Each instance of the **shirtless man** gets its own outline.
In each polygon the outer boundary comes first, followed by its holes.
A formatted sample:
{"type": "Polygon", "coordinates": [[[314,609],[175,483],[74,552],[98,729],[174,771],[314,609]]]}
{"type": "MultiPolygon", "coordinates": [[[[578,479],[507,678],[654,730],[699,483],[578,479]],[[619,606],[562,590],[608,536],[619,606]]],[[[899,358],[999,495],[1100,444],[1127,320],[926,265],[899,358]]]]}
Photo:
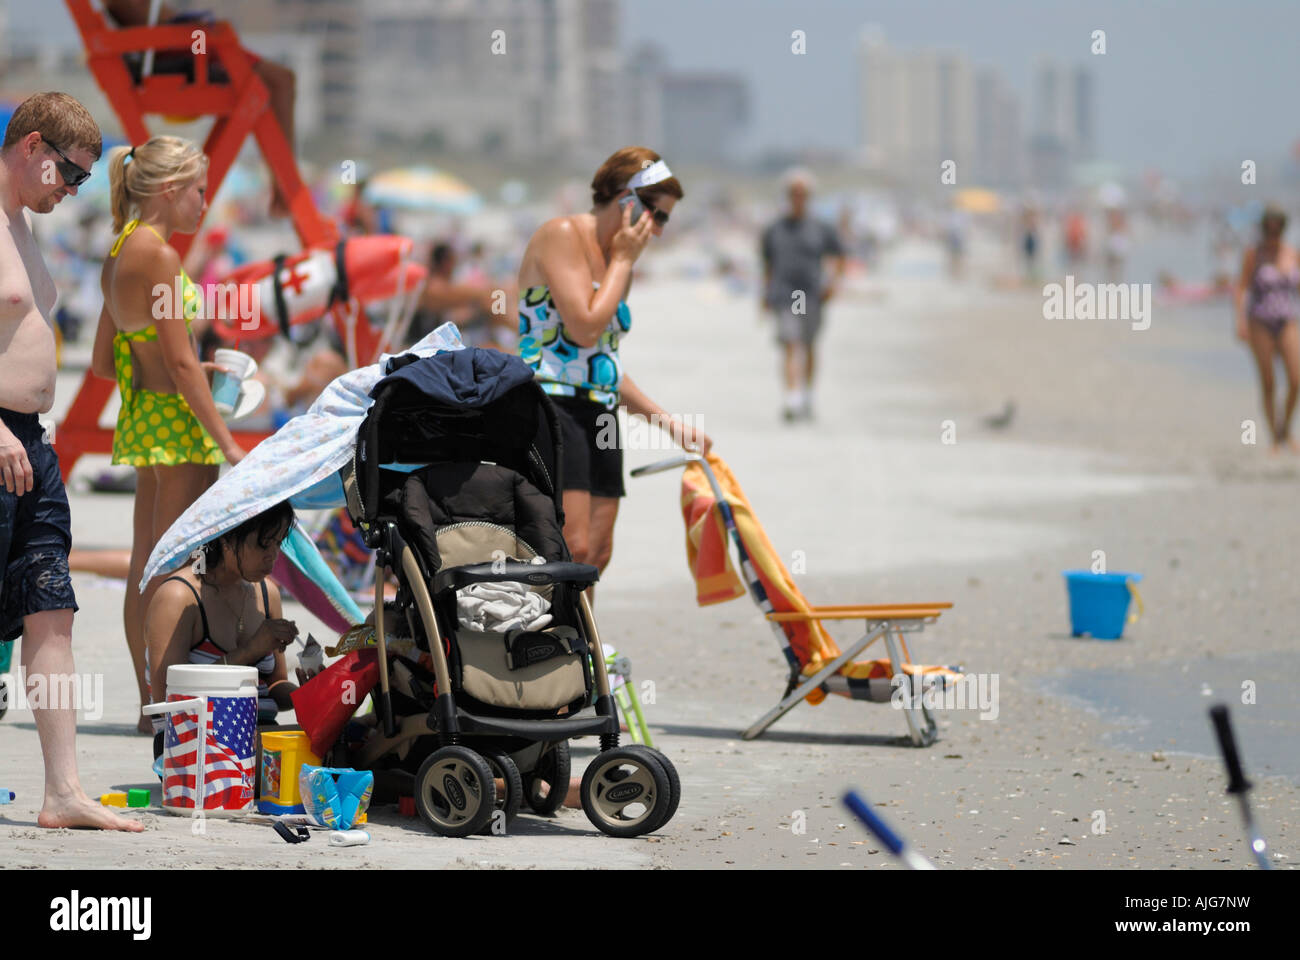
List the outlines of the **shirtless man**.
{"type": "Polygon", "coordinates": [[[75,767],[75,704],[38,702],[34,678],[53,674],[44,689],[63,688],[53,677],[74,675],[71,636],[75,601],[66,560],[71,541],[69,508],[55,453],[45,438],[37,416],[52,408],[56,375],[55,341],[51,322],[57,293],[32,236],[24,208],[46,214],[83,181],[102,150],[100,131],[86,108],[65,93],[42,93],[25,100],[12,115],[0,151],[0,640],[22,639],[22,662],[44,759],[45,789],[37,824],[46,828],[83,826],[140,832],[144,825],[121,817],[90,799],[83,790],[75,767]]]}

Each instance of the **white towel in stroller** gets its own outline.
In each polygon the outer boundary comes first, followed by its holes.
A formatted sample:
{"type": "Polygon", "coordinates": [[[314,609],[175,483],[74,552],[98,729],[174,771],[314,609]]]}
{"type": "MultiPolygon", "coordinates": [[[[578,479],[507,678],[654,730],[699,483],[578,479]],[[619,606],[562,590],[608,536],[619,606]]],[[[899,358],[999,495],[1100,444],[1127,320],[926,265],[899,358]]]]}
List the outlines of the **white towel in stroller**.
{"type": "Polygon", "coordinates": [[[551,603],[537,593],[531,592],[525,584],[515,581],[476,583],[460,589],[457,594],[458,616],[461,626],[474,631],[503,633],[516,628],[532,631],[545,627],[554,618],[548,612],[551,603]]]}

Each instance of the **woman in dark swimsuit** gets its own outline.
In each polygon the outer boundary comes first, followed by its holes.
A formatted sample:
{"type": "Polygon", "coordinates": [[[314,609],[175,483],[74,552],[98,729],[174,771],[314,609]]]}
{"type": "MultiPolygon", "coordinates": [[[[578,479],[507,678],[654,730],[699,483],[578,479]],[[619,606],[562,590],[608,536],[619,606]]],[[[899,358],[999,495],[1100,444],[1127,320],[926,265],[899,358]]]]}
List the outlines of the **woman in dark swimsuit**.
{"type": "Polygon", "coordinates": [[[1290,435],[1291,420],[1300,394],[1300,330],[1297,326],[1300,286],[1300,261],[1295,250],[1284,242],[1286,214],[1278,208],[1268,207],[1261,220],[1261,239],[1258,246],[1245,252],[1235,298],[1237,319],[1236,330],[1238,338],[1250,345],[1258,366],[1263,402],[1275,452],[1284,445],[1293,452],[1300,449],[1290,435]],[[1280,355],[1287,378],[1287,393],[1283,410],[1279,412],[1275,401],[1274,374],[1275,360],[1280,355]]]}
{"type": "MultiPolygon", "coordinates": [[[[293,522],[293,510],[286,501],[204,545],[201,563],[193,563],[162,583],[154,594],[146,619],[150,688],[154,677],[165,677],[169,666],[182,663],[248,665],[258,669],[258,724],[274,724],[277,711],[291,708],[290,694],[297,687],[288,681],[284,650],[298,634],[296,624],[283,618],[279,590],[266,580],[293,522]]],[[[156,758],[162,751],[162,731],[158,723],[154,749],[156,758]]],[[[166,690],[157,690],[154,700],[165,700],[166,690]]]]}

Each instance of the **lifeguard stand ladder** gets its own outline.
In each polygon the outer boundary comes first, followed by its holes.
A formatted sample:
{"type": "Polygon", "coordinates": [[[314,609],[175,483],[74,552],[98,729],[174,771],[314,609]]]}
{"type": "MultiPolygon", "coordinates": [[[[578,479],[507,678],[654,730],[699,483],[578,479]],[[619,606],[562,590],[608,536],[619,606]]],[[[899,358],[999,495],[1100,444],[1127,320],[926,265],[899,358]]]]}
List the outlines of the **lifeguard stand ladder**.
{"type": "MultiPolygon", "coordinates": [[[[294,228],[303,247],[330,246],[338,242],[338,226],[320,213],[299,174],[289,142],[269,106],[269,93],[241,46],[235,30],[226,22],[114,28],[90,0],[65,0],[87,51],[89,68],[117,114],[124,133],[134,146],[150,138],[144,115],[216,117],[202,149],[209,158],[208,195],[214,197],[249,133],[254,135],[276,186],[288,204],[294,228]],[[193,81],[183,74],[153,74],[146,68],[137,84],[123,56],[139,52],[151,64],[153,51],[193,51],[196,47],[203,52],[193,53],[193,81]],[[215,56],[230,78],[228,84],[210,81],[210,58],[215,56]]],[[[64,482],[82,454],[111,454],[113,431],[98,424],[116,385],[96,376],[89,369],[67,414],[54,435],[64,482]]],[[[234,440],[247,450],[265,438],[262,432],[233,431],[234,440]]],[[[177,235],[170,243],[183,258],[193,240],[193,235],[177,235]]]]}

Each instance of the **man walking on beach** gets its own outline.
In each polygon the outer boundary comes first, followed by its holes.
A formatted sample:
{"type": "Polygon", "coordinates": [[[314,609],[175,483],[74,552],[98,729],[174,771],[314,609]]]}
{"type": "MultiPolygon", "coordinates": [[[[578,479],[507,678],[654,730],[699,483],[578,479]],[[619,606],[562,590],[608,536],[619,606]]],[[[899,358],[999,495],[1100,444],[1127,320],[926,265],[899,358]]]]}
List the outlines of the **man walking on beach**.
{"type": "Polygon", "coordinates": [[[37,418],[52,408],[57,368],[52,316],[57,292],[31,233],[25,210],[47,213],[87,178],[103,147],[98,127],[83,105],[64,93],[41,93],[26,99],[13,114],[0,149],[0,354],[0,641],[22,640],[22,666],[44,759],[45,791],[37,823],[43,827],[93,827],[141,832],[141,823],[124,819],[89,799],[81,786],[75,764],[76,697],[66,695],[75,680],[71,635],[75,602],[67,560],[71,542],[69,507],[56,456],[37,418]]]}
{"type": "Polygon", "coordinates": [[[808,171],[792,170],[783,179],[789,202],[788,212],[764,230],[761,247],[764,267],[763,305],[775,314],[778,341],[783,347],[785,393],[783,415],[787,421],[812,417],[812,389],[815,367],[815,341],[821,326],[823,305],[834,295],[844,271],[844,253],[840,239],[832,225],[817,221],[808,214],[808,203],[814,180],[808,171]],[[833,276],[829,283],[823,283],[823,259],[832,258],[833,276]]]}

